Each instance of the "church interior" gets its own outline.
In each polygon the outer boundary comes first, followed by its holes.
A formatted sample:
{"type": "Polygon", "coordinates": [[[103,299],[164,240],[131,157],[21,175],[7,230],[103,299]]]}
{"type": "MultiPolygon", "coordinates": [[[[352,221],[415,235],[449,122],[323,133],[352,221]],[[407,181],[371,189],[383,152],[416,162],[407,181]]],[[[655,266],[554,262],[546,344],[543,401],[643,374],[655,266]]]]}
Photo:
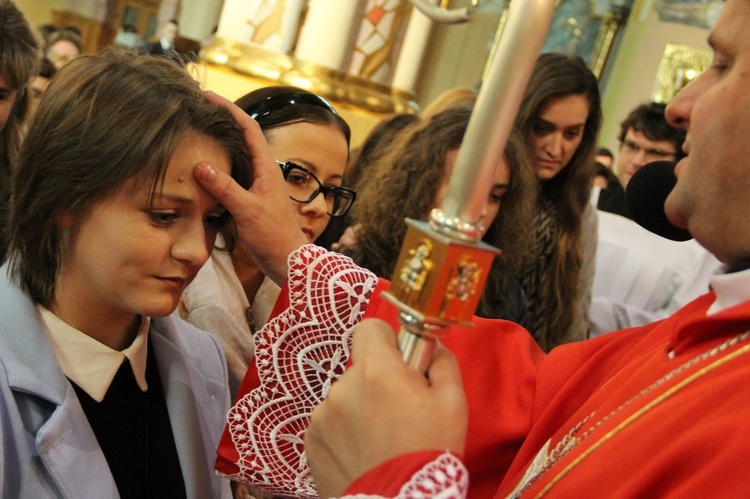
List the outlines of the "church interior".
{"type": "MultiPolygon", "coordinates": [[[[112,44],[123,27],[130,26],[143,42],[158,40],[160,26],[172,19],[180,21],[176,47],[185,53],[201,48],[193,69],[206,88],[233,99],[257,87],[276,84],[290,84],[309,89],[331,100],[352,127],[352,147],[356,147],[383,115],[393,112],[417,112],[442,92],[453,87],[480,88],[513,2],[498,0],[316,0],[23,0],[19,4],[34,25],[76,26],[81,31],[85,53],[112,44]],[[449,23],[434,21],[413,5],[421,3],[454,17],[449,23]]],[[[559,0],[542,50],[580,54],[599,78],[603,99],[604,121],[600,134],[600,145],[615,149],[618,124],[632,108],[649,100],[666,102],[710,63],[710,52],[706,40],[709,25],[723,2],[713,0],[559,0]]]]}

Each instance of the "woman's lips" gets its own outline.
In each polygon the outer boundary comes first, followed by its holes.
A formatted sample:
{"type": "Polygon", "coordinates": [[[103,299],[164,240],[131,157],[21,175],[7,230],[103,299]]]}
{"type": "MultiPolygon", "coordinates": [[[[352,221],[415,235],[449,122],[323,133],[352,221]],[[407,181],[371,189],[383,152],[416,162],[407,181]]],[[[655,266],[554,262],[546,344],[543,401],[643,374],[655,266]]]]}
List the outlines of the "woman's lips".
{"type": "Polygon", "coordinates": [[[554,160],[541,159],[537,159],[538,163],[545,167],[552,168],[558,166],[561,162],[554,160]]]}
{"type": "Polygon", "coordinates": [[[171,288],[180,289],[185,287],[188,281],[188,278],[178,277],[163,277],[159,276],[156,278],[171,288]]]}

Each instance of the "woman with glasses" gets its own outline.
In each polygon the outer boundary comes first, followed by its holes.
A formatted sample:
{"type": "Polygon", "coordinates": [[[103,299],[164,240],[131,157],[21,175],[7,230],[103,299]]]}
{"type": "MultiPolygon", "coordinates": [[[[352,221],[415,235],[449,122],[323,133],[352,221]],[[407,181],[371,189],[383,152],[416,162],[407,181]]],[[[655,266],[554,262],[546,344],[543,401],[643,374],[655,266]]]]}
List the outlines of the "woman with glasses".
{"type": "MultiPolygon", "coordinates": [[[[315,94],[290,86],[273,86],[250,92],[236,101],[237,105],[258,123],[285,178],[292,206],[296,209],[298,223],[309,242],[313,242],[325,229],[332,217],[345,216],[357,196],[354,191],[341,185],[349,153],[350,128],[329,103],[315,94]]],[[[280,291],[279,287],[264,275],[244,246],[235,244],[236,236],[233,226],[229,226],[220,234],[211,257],[194,281],[184,292],[180,309],[182,317],[194,325],[216,335],[224,348],[228,363],[230,392],[236,395],[254,351],[253,334],[266,323],[280,291]]]]}

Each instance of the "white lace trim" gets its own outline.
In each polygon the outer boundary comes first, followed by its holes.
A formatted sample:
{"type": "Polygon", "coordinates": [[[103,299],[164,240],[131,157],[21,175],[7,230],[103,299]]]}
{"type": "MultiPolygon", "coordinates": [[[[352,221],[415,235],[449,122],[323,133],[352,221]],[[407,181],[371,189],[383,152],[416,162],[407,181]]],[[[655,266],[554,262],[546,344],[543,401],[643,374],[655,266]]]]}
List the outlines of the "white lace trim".
{"type": "MultiPolygon", "coordinates": [[[[462,499],[466,497],[469,483],[468,473],[462,462],[452,454],[444,453],[426,465],[413,475],[409,481],[399,491],[394,499],[462,499]]],[[[339,499],[368,499],[382,498],[383,496],[360,494],[343,496],[339,499]]]]}
{"type": "Polygon", "coordinates": [[[352,329],[361,319],[377,282],[375,275],[357,266],[348,258],[312,245],[305,245],[290,255],[288,283],[290,307],[270,322],[256,334],[255,361],[261,385],[237,401],[228,414],[228,427],[232,441],[240,456],[238,463],[239,473],[229,477],[277,494],[300,497],[318,497],[304,454],[303,436],[308,426],[311,410],[326,397],[333,381],[341,375],[349,358],[352,329]]]}

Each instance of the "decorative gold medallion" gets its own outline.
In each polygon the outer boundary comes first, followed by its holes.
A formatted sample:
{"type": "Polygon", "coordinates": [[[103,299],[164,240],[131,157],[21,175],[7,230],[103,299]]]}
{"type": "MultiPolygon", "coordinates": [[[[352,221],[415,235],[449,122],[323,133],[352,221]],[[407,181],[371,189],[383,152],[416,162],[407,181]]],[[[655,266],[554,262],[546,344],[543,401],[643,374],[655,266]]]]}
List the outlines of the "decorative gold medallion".
{"type": "Polygon", "coordinates": [[[468,302],[470,297],[476,294],[482,269],[478,263],[470,259],[468,255],[463,255],[460,259],[451,269],[449,280],[446,287],[443,301],[440,312],[440,317],[445,318],[457,318],[465,315],[464,309],[468,302]]]}
{"type": "Polygon", "coordinates": [[[427,239],[421,239],[416,247],[410,250],[407,258],[399,273],[399,279],[404,285],[402,300],[407,304],[418,299],[431,270],[434,264],[430,258],[432,251],[432,243],[427,239]]]}

